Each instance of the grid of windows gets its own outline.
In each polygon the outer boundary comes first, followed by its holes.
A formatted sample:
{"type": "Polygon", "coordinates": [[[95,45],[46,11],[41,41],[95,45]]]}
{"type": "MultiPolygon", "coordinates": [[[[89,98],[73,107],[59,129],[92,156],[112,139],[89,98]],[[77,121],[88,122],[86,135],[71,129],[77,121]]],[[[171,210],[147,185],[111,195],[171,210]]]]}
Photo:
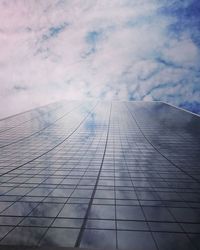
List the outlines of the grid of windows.
{"type": "Polygon", "coordinates": [[[159,250],[172,249],[181,250],[186,249],[191,250],[200,248],[200,118],[160,102],[111,102],[93,103],[62,102],[43,107],[5,119],[0,122],[0,246],[7,245],[77,247],[93,248],[146,249],[159,250]]]}

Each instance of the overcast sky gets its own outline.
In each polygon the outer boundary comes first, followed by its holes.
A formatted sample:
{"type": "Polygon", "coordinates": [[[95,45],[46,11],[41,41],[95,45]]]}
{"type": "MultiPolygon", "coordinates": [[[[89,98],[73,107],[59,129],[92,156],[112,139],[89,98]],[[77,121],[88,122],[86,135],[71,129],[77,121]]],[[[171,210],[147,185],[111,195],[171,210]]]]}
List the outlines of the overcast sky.
{"type": "Polygon", "coordinates": [[[62,99],[81,99],[98,98],[104,100],[159,100],[171,103],[200,113],[200,0],[194,0],[49,0],[0,0],[0,113],[0,117],[2,117],[55,101],[62,99]]]}

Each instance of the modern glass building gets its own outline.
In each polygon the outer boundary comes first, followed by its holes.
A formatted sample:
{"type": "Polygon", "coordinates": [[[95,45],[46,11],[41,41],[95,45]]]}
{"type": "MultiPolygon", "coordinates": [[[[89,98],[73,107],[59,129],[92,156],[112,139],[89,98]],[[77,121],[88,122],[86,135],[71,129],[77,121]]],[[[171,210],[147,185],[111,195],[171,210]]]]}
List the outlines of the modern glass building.
{"type": "Polygon", "coordinates": [[[0,249],[13,249],[10,247],[25,246],[25,250],[33,246],[48,247],[49,250],[65,247],[112,249],[153,250],[186,250],[200,249],[200,117],[160,102],[68,102],[64,101],[39,108],[0,120],[0,249]]]}

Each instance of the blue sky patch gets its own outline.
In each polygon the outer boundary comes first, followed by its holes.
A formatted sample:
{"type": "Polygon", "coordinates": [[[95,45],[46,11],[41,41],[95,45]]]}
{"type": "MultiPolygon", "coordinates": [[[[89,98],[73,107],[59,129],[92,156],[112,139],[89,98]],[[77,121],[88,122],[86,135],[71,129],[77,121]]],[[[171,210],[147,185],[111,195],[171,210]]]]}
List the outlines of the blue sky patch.
{"type": "Polygon", "coordinates": [[[57,35],[64,31],[69,24],[65,22],[64,23],[57,26],[53,26],[49,28],[47,32],[42,36],[43,40],[47,40],[54,37],[59,36],[57,35]]]}

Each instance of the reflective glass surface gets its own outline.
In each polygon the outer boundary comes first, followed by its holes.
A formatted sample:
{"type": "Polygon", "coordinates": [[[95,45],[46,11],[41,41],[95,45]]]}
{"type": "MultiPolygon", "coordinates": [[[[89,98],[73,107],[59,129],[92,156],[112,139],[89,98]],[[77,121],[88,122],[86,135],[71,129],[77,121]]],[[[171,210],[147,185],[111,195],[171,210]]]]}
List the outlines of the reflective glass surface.
{"type": "Polygon", "coordinates": [[[20,246],[62,247],[77,247],[111,249],[163,250],[167,249],[186,250],[200,249],[200,117],[160,102],[70,102],[64,101],[45,106],[0,120],[0,248],[7,245],[20,246]]]}

